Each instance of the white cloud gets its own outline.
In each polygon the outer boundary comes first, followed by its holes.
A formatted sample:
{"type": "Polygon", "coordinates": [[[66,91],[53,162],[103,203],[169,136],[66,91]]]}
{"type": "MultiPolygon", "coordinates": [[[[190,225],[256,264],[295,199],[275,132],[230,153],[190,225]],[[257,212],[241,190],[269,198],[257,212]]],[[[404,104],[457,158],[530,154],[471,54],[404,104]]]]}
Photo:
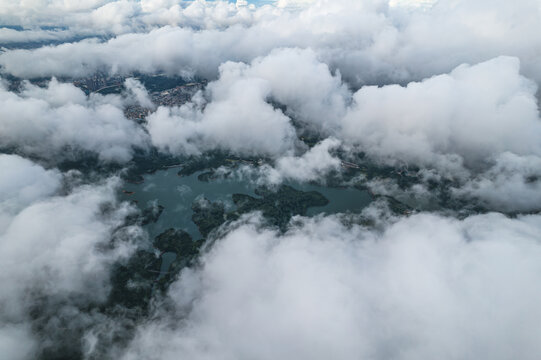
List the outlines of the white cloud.
{"type": "Polygon", "coordinates": [[[211,1],[199,0],[195,1],[173,0],[105,0],[71,3],[43,0],[25,1],[0,4],[0,23],[4,25],[19,26],[23,30],[5,29],[0,29],[0,43],[9,43],[13,41],[44,41],[75,38],[79,36],[109,36],[135,32],[148,31],[156,27],[167,25],[197,28],[221,28],[235,24],[252,24],[259,16],[262,11],[252,6],[239,8],[226,1],[211,1]],[[57,27],[49,31],[48,27],[57,27]]]}
{"type": "MultiPolygon", "coordinates": [[[[124,235],[132,241],[119,238],[112,244],[113,234],[123,223],[124,219],[132,210],[128,204],[118,204],[114,196],[119,180],[113,179],[101,185],[77,187],[64,196],[57,193],[61,186],[61,177],[57,170],[46,170],[34,163],[15,155],[0,155],[0,164],[7,177],[0,177],[0,261],[2,265],[0,280],[3,290],[0,296],[0,349],[14,359],[34,358],[40,335],[30,331],[31,321],[28,312],[36,305],[38,300],[48,298],[62,299],[66,308],[70,307],[70,297],[83,297],[85,303],[99,302],[105,299],[109,290],[109,270],[112,263],[129,255],[133,249],[133,243],[138,235],[136,228],[124,228],[124,235]],[[105,214],[107,203],[110,210],[105,214]]],[[[40,306],[40,311],[46,312],[45,304],[40,306]]],[[[91,315],[81,315],[81,319],[91,317],[91,315]]]]}
{"type": "Polygon", "coordinates": [[[26,83],[22,92],[18,94],[9,91],[5,88],[0,88],[0,147],[13,147],[23,154],[37,155],[49,159],[73,156],[72,151],[86,151],[96,153],[101,160],[123,162],[130,159],[134,147],[144,147],[146,143],[146,135],[136,123],[125,118],[122,109],[122,98],[115,96],[103,96],[94,94],[87,96],[79,89],[70,84],[60,83],[53,78],[46,87],[42,88],[26,83]]]}
{"type": "Polygon", "coordinates": [[[540,330],[541,313],[536,301],[541,292],[539,284],[541,246],[539,242],[541,223],[539,216],[508,219],[496,214],[489,214],[460,221],[428,215],[416,215],[391,225],[382,233],[368,231],[358,227],[346,228],[332,217],[304,221],[302,226],[283,235],[251,225],[241,226],[222,239],[203,257],[201,268],[185,271],[169,293],[183,322],[176,322],[174,314],[161,316],[141,327],[125,359],[173,359],[180,355],[194,359],[209,359],[219,357],[223,359],[311,359],[392,358],[403,359],[434,358],[485,358],[504,359],[515,356],[533,360],[540,351],[536,335],[540,330]]]}
{"type": "Polygon", "coordinates": [[[154,144],[160,148],[176,153],[197,153],[209,149],[220,148],[244,154],[281,155],[290,153],[294,146],[294,131],[289,119],[279,110],[275,109],[268,103],[274,101],[281,105],[288,106],[286,112],[306,127],[326,134],[336,132],[337,124],[346,112],[346,103],[351,95],[338,76],[332,76],[327,66],[318,61],[314,52],[308,50],[292,49],[279,49],[264,57],[255,59],[250,65],[228,62],[221,66],[219,79],[209,84],[207,90],[208,102],[204,103],[205,110],[199,110],[202,106],[200,98],[194,99],[194,103],[171,109],[161,108],[149,116],[147,128],[154,144]]]}
{"type": "Polygon", "coordinates": [[[210,99],[202,111],[203,100],[197,96],[193,103],[174,108],[161,107],[147,118],[148,123],[147,127],[153,144],[161,149],[176,153],[199,153],[206,150],[222,149],[236,153],[273,156],[282,154],[292,149],[294,138],[294,131],[289,118],[266,102],[271,90],[268,82],[257,78],[247,78],[238,75],[245,71],[246,66],[238,63],[226,63],[220,67],[220,78],[215,82],[209,84],[207,91],[210,99]]]}
{"type": "Polygon", "coordinates": [[[429,7],[435,4],[437,0],[392,0],[388,2],[391,7],[397,6],[414,7],[429,7]]]}
{"type": "Polygon", "coordinates": [[[405,87],[394,85],[379,87],[363,87],[353,95],[354,103],[343,121],[343,136],[353,142],[360,144],[366,152],[380,157],[443,168],[455,168],[464,162],[467,167],[478,167],[489,162],[497,155],[507,151],[519,155],[541,155],[541,145],[538,140],[541,135],[541,126],[535,94],[537,89],[536,84],[520,75],[518,58],[500,57],[483,63],[471,66],[465,65],[460,66],[447,75],[438,75],[418,83],[410,83],[405,87]]]}
{"type": "Polygon", "coordinates": [[[24,325],[7,325],[2,324],[0,327],[0,350],[8,359],[19,360],[31,359],[33,355],[37,344],[32,340],[31,329],[24,325]]]}
{"type": "MultiPolygon", "coordinates": [[[[343,85],[339,75],[333,76],[326,65],[318,61],[315,53],[309,50],[279,49],[246,65],[242,63],[227,63],[221,66],[220,79],[209,84],[207,91],[208,103],[201,99],[177,109],[162,108],[148,117],[148,129],[154,145],[174,153],[199,153],[206,150],[220,148],[240,153],[272,154],[278,156],[275,168],[267,167],[260,173],[272,182],[281,182],[284,178],[312,180],[336,167],[338,160],[329,155],[326,145],[315,148],[301,157],[293,156],[292,128],[287,118],[270,108],[266,101],[273,101],[286,106],[286,113],[298,122],[301,127],[317,131],[322,137],[331,134],[345,144],[354,145],[374,159],[393,165],[406,164],[418,166],[465,183],[480,175],[486,188],[500,171],[498,161],[507,152],[520,163],[541,157],[541,121],[537,107],[536,84],[520,74],[519,60],[511,57],[500,57],[475,65],[461,65],[448,74],[439,75],[403,86],[364,87],[353,93],[343,85]],[[268,112],[274,120],[264,120],[268,112]]],[[[525,169],[516,177],[521,179],[523,200],[508,192],[507,206],[488,198],[501,195],[489,195],[487,191],[459,190],[455,194],[474,193],[492,209],[536,209],[536,197],[527,196],[525,190],[536,191],[536,186],[525,182],[533,171],[517,165],[513,170],[525,169]]],[[[513,187],[511,177],[498,176],[499,185],[491,184],[492,188],[513,187]]]]}
{"type": "Polygon", "coordinates": [[[339,140],[332,138],[327,138],[310,149],[300,156],[284,156],[277,159],[273,167],[266,165],[258,169],[258,174],[262,179],[259,180],[273,184],[280,183],[286,180],[293,180],[301,182],[318,181],[325,178],[328,173],[332,171],[340,171],[341,161],[330,153],[333,150],[337,149],[341,144],[339,140]]]}
{"type": "Polygon", "coordinates": [[[462,187],[455,190],[455,194],[469,199],[474,198],[480,199],[485,205],[492,209],[497,209],[507,211],[538,211],[541,207],[541,158],[537,156],[520,156],[510,153],[503,153],[498,157],[494,166],[469,181],[462,187]]]}
{"type": "Polygon", "coordinates": [[[133,78],[129,78],[125,80],[124,84],[129,98],[130,96],[134,102],[146,108],[151,109],[156,108],[152,101],[146,89],[143,84],[137,80],[133,78]]]}
{"type": "Polygon", "coordinates": [[[512,4],[503,0],[492,1],[440,0],[433,7],[404,10],[403,7],[390,7],[387,1],[320,0],[292,11],[272,6],[260,7],[252,10],[245,7],[237,10],[233,3],[197,1],[185,8],[173,5],[168,10],[153,8],[148,13],[119,10],[141,6],[132,2],[115,2],[104,5],[106,16],[96,17],[107,24],[94,24],[96,32],[119,27],[118,33],[148,31],[144,33],[122,35],[103,43],[85,42],[29,51],[13,50],[0,54],[0,62],[4,71],[18,76],[85,75],[100,69],[115,72],[141,71],[145,72],[164,71],[184,74],[194,72],[200,75],[214,77],[219,64],[229,60],[249,62],[279,47],[312,48],[320,58],[333,69],[338,69],[348,82],[355,85],[388,83],[418,80],[439,73],[444,73],[463,63],[477,63],[502,55],[516,56],[522,61],[524,74],[539,81],[538,68],[540,61],[539,53],[540,9],[537,0],[524,0],[512,4]],[[157,29],[153,26],[173,25],[157,29]]]}
{"type": "Polygon", "coordinates": [[[327,65],[318,60],[317,55],[313,50],[292,49],[276,49],[267,56],[255,59],[249,69],[245,70],[244,76],[264,79],[270,84],[272,97],[281,104],[286,105],[289,113],[295,118],[323,133],[332,131],[338,121],[345,115],[347,102],[351,96],[347,88],[342,82],[340,74],[333,76],[327,65]]]}
{"type": "Polygon", "coordinates": [[[2,205],[0,211],[0,228],[5,228],[9,222],[9,218],[36,200],[42,199],[55,193],[60,187],[61,176],[59,172],[55,170],[45,170],[42,167],[16,155],[10,155],[0,154],[0,168],[3,169],[4,174],[0,179],[0,202],[2,205]]]}

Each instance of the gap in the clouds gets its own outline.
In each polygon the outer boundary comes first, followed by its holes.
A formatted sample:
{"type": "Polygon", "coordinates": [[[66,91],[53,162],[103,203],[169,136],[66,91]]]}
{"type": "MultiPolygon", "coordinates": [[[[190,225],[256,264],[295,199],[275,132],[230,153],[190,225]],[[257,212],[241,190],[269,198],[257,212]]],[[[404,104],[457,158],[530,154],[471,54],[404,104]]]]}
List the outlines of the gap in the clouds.
{"type": "Polygon", "coordinates": [[[95,38],[104,41],[110,38],[110,35],[94,33],[78,33],[70,30],[69,26],[40,26],[33,28],[28,28],[18,25],[0,25],[0,47],[8,50],[13,49],[25,49],[27,50],[40,48],[46,46],[55,46],[72,42],[79,42],[86,39],[95,38]]]}
{"type": "MultiPolygon", "coordinates": [[[[234,211],[239,207],[233,202],[234,194],[240,194],[260,198],[256,193],[258,186],[252,179],[232,176],[226,177],[213,178],[211,169],[201,170],[189,175],[184,176],[179,174],[178,168],[173,167],[144,176],[144,182],[137,184],[126,184],[123,199],[135,201],[143,209],[154,203],[164,207],[163,213],[156,223],[149,224],[148,230],[152,238],[168,228],[179,228],[187,232],[195,239],[203,236],[192,219],[194,213],[193,209],[199,201],[206,199],[212,202],[218,202],[222,204],[226,211],[234,211]]],[[[328,204],[306,208],[307,212],[299,214],[312,216],[322,213],[330,214],[352,212],[358,213],[372,201],[372,197],[367,191],[349,187],[330,187],[322,185],[288,181],[283,184],[297,191],[320,194],[328,200],[328,204]]]]}

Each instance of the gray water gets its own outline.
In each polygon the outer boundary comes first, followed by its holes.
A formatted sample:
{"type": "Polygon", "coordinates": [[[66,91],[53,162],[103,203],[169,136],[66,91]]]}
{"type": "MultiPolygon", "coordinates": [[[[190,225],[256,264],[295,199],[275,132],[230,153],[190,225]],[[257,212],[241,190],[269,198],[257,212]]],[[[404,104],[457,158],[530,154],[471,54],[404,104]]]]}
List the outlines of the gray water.
{"type": "Polygon", "coordinates": [[[177,256],[177,254],[173,252],[166,252],[161,255],[161,260],[160,273],[158,277],[158,280],[167,274],[168,270],[172,263],[176,260],[177,256]]]}
{"type": "MultiPolygon", "coordinates": [[[[232,200],[232,194],[241,193],[257,197],[254,192],[256,185],[248,180],[230,179],[222,179],[205,182],[196,179],[201,172],[181,177],[177,175],[179,168],[170,168],[143,176],[145,180],[142,184],[125,184],[124,189],[128,191],[134,191],[133,195],[122,194],[124,200],[137,200],[141,210],[156,202],[165,208],[157,222],[149,224],[146,228],[151,238],[169,228],[180,228],[189,233],[196,240],[202,236],[191,219],[192,213],[191,205],[198,198],[203,196],[212,201],[220,201],[224,203],[227,209],[235,209],[232,200]]],[[[358,190],[354,188],[334,188],[304,183],[290,182],[286,184],[301,191],[316,191],[322,194],[330,201],[327,206],[309,208],[307,215],[311,216],[322,213],[330,214],[348,212],[358,212],[370,203],[371,197],[368,192],[358,190]]]]}

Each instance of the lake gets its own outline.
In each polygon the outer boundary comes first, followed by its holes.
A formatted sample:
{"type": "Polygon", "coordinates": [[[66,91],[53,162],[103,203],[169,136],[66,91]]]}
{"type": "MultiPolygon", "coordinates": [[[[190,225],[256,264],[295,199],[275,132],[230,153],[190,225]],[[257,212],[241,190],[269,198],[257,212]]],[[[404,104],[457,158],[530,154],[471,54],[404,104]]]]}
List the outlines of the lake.
{"type": "MultiPolygon", "coordinates": [[[[132,195],[122,194],[123,200],[136,200],[142,209],[156,203],[164,207],[163,212],[157,222],[146,226],[151,238],[169,228],[181,228],[190,234],[194,240],[201,238],[201,234],[191,219],[193,212],[191,208],[193,202],[200,197],[204,197],[212,201],[220,201],[224,203],[227,209],[235,209],[231,194],[240,193],[257,197],[254,192],[257,185],[248,180],[230,179],[221,179],[206,181],[200,181],[197,176],[204,171],[197,172],[189,176],[178,176],[179,167],[156,171],[144,176],[144,182],[139,184],[125,183],[124,190],[134,193],[132,195]]],[[[331,214],[349,212],[359,212],[371,202],[372,198],[368,192],[349,187],[337,188],[298,182],[287,182],[283,183],[301,191],[317,191],[326,197],[330,201],[326,206],[309,208],[307,215],[311,216],[323,213],[331,214]]]]}

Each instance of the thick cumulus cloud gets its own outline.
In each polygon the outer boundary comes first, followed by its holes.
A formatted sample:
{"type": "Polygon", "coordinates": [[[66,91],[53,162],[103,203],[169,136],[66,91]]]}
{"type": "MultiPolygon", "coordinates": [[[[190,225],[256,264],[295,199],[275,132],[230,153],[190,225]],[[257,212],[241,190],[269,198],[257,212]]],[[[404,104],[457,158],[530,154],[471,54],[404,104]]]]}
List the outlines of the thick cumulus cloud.
{"type": "Polygon", "coordinates": [[[5,171],[0,179],[2,210],[12,214],[17,212],[38,199],[42,199],[52,194],[58,190],[60,186],[61,176],[59,172],[55,170],[47,170],[36,164],[17,155],[10,155],[0,154],[0,168],[4,169],[5,171]]]}
{"type": "Polygon", "coordinates": [[[533,360],[540,351],[538,337],[541,315],[536,299],[541,295],[539,286],[541,245],[541,220],[538,215],[509,219],[497,214],[475,216],[461,221],[423,214],[396,221],[382,232],[371,231],[355,226],[348,228],[332,217],[301,221],[300,225],[284,235],[258,228],[256,221],[233,230],[204,256],[200,268],[186,271],[169,292],[179,315],[185,316],[185,321],[177,323],[174,316],[158,318],[142,327],[125,359],[174,359],[180,356],[195,359],[274,359],[278,358],[313,359],[389,358],[406,359],[431,358],[485,358],[504,359],[515,356],[533,360]]]}
{"type": "MultiPolygon", "coordinates": [[[[476,63],[501,55],[510,55],[520,57],[527,75],[539,80],[537,69],[540,63],[539,18],[541,9],[537,0],[524,0],[511,4],[504,0],[492,1],[439,0],[434,6],[418,8],[391,6],[385,1],[319,0],[292,11],[274,6],[251,9],[244,7],[237,9],[231,4],[197,1],[181,12],[212,19],[209,13],[226,14],[221,26],[200,25],[186,26],[160,8],[145,5],[149,15],[171,19],[161,25],[172,25],[142,33],[121,35],[106,42],[88,41],[43,48],[30,51],[20,50],[8,51],[0,55],[0,62],[4,71],[21,77],[51,75],[83,76],[102,68],[110,72],[159,71],[181,74],[195,74],[214,77],[219,64],[227,60],[249,62],[256,57],[265,55],[278,47],[292,47],[311,48],[333,69],[339,69],[348,82],[356,85],[417,80],[439,73],[444,73],[463,63],[476,63]],[[174,47],[163,45],[175,43],[174,47]]],[[[103,6],[105,14],[96,15],[96,19],[107,22],[107,27],[124,26],[124,19],[140,18],[127,11],[116,12],[120,9],[144,6],[127,2],[111,2],[103,6]]],[[[136,32],[138,26],[127,24],[127,28],[133,27],[136,32]]]]}
{"type": "Polygon", "coordinates": [[[538,211],[541,203],[540,193],[541,187],[541,158],[537,156],[518,156],[512,153],[503,153],[496,160],[495,165],[485,172],[471,179],[461,188],[455,190],[456,195],[464,197],[468,197],[480,199],[487,207],[507,211],[538,211]]]}
{"type": "Polygon", "coordinates": [[[222,149],[236,153],[276,156],[291,150],[294,144],[295,131],[288,117],[267,102],[271,92],[271,87],[265,79],[238,76],[245,70],[246,65],[238,63],[226,63],[220,67],[220,79],[208,85],[207,92],[210,100],[206,103],[201,94],[197,94],[192,102],[175,108],[161,107],[147,118],[147,128],[154,145],[163,150],[175,153],[198,154],[205,150],[222,149]]]}
{"type": "Polygon", "coordinates": [[[133,78],[129,78],[125,80],[124,84],[128,97],[127,95],[128,100],[132,99],[132,103],[137,104],[145,108],[149,109],[153,109],[155,106],[152,101],[146,89],[143,84],[133,78]]]}
{"type": "Polygon", "coordinates": [[[327,65],[318,61],[314,51],[295,49],[279,49],[264,57],[256,59],[250,64],[227,62],[221,66],[218,80],[210,83],[203,98],[199,94],[189,103],[177,108],[160,108],[147,119],[147,128],[153,144],[161,149],[176,153],[198,153],[205,150],[220,148],[239,153],[249,154],[278,155],[289,154],[295,145],[293,124],[289,117],[293,118],[304,128],[326,135],[336,133],[339,122],[346,112],[346,104],[351,99],[351,94],[338,75],[333,76],[327,65]],[[285,114],[279,109],[272,106],[285,106],[285,114]]]}
{"type": "Polygon", "coordinates": [[[435,76],[418,83],[411,83],[404,87],[396,85],[380,87],[364,87],[353,95],[354,103],[343,120],[342,130],[345,137],[356,143],[362,144],[365,151],[376,155],[409,162],[436,164],[448,156],[448,162],[459,161],[471,167],[490,160],[492,156],[508,151],[518,155],[541,155],[541,145],[538,141],[541,135],[541,124],[535,95],[537,90],[536,84],[520,75],[518,58],[501,57],[476,65],[462,65],[447,75],[435,76]]]}
{"type": "Polygon", "coordinates": [[[249,25],[268,12],[251,6],[239,8],[233,4],[226,1],[211,1],[199,0],[195,1],[177,0],[101,0],[79,1],[75,3],[61,1],[41,0],[18,2],[14,1],[0,4],[0,24],[23,29],[1,29],[0,35],[5,35],[7,39],[17,38],[21,41],[46,41],[63,34],[68,38],[76,36],[110,36],[133,32],[147,31],[155,27],[167,25],[175,25],[201,29],[223,28],[235,24],[249,25]],[[58,28],[51,32],[50,27],[58,28]]]}
{"type": "MultiPolygon", "coordinates": [[[[262,12],[251,25],[233,23],[223,29],[211,28],[199,31],[186,27],[166,26],[143,33],[121,35],[106,42],[86,41],[70,44],[63,44],[56,47],[45,47],[32,51],[18,50],[8,51],[0,55],[0,63],[5,71],[17,76],[41,76],[45,74],[54,75],[83,76],[100,69],[113,72],[143,71],[147,72],[164,71],[185,75],[196,74],[209,77],[217,76],[216,70],[221,63],[228,60],[249,62],[255,57],[268,54],[273,48],[292,46],[309,47],[332,47],[345,43],[338,32],[345,29],[335,28],[338,23],[314,28],[312,22],[323,21],[328,14],[326,10],[316,7],[305,14],[282,12],[270,6],[256,11],[262,12]],[[23,58],[34,63],[33,67],[24,66],[20,62],[23,58]],[[175,43],[175,47],[165,46],[165,44],[175,43]],[[70,65],[66,66],[66,59],[70,59],[70,65]],[[324,44],[317,44],[324,37],[324,44]],[[42,61],[45,55],[49,61],[42,61]]],[[[386,21],[376,14],[352,11],[362,18],[355,19],[359,24],[368,23],[364,28],[347,29],[352,33],[356,31],[367,42],[372,32],[371,27],[381,28],[386,21]]],[[[353,2],[354,9],[361,10],[366,7],[353,2]]],[[[337,13],[346,8],[343,4],[334,9],[337,13]]],[[[207,7],[207,3],[198,2],[200,7],[207,7]]],[[[204,15],[206,11],[195,11],[204,15]]],[[[352,20],[346,24],[353,25],[352,20]]]]}
{"type": "MultiPolygon", "coordinates": [[[[0,165],[6,175],[0,176],[0,261],[3,265],[0,277],[3,290],[0,296],[0,350],[12,359],[33,358],[40,343],[47,343],[46,337],[59,330],[54,323],[45,326],[50,333],[35,333],[30,321],[52,310],[47,308],[52,305],[58,315],[63,312],[71,313],[74,321],[74,298],[85,304],[103,301],[108,294],[109,264],[129,255],[133,247],[125,238],[134,237],[136,229],[125,228],[121,234],[118,230],[124,219],[132,210],[125,204],[116,203],[113,195],[117,185],[115,180],[96,186],[78,186],[65,195],[60,195],[63,179],[57,170],[47,170],[32,162],[15,155],[0,155],[0,165]],[[111,241],[115,232],[117,240],[113,245],[111,241]]],[[[88,319],[92,315],[80,315],[88,319]]]]}
{"type": "Polygon", "coordinates": [[[280,49],[247,65],[240,63],[226,63],[221,67],[219,79],[208,86],[206,99],[199,97],[191,103],[176,109],[161,108],[149,117],[147,127],[154,145],[174,153],[196,153],[217,147],[238,152],[283,155],[287,157],[277,161],[277,166],[266,174],[275,180],[290,178],[313,180],[326,172],[316,170],[311,159],[320,162],[319,169],[332,169],[336,162],[323,147],[317,147],[300,159],[284,151],[293,148],[291,124],[278,110],[271,111],[269,103],[282,106],[299,129],[315,131],[321,136],[331,135],[367,154],[372,158],[390,165],[408,164],[434,171],[446,177],[466,182],[469,190],[455,192],[464,195],[474,192],[494,210],[505,204],[507,210],[538,209],[536,197],[529,196],[527,189],[537,190],[536,166],[511,165],[512,158],[523,164],[541,157],[541,123],[536,96],[537,84],[520,74],[519,59],[511,57],[500,57],[474,65],[461,65],[447,74],[437,75],[419,82],[412,82],[406,85],[366,86],[353,93],[343,84],[339,74],[333,75],[327,65],[319,61],[312,50],[280,49]],[[512,196],[507,192],[494,191],[490,196],[479,187],[503,188],[507,181],[520,185],[512,196]],[[495,174],[511,167],[517,172],[513,177],[495,174]],[[523,200],[513,204],[519,191],[523,200]],[[314,154],[328,154],[323,157],[314,154]]]}
{"type": "Polygon", "coordinates": [[[76,43],[63,44],[53,47],[44,47],[34,50],[19,50],[7,51],[0,55],[0,64],[7,73],[22,77],[37,77],[48,73],[75,77],[86,76],[100,70],[112,73],[129,73],[135,71],[150,73],[159,71],[186,76],[198,75],[211,78],[216,76],[219,65],[226,60],[243,60],[254,56],[242,56],[242,53],[252,54],[258,48],[264,47],[267,51],[278,45],[273,41],[271,45],[263,39],[260,45],[255,44],[257,33],[247,39],[244,28],[240,26],[229,27],[225,31],[213,30],[196,32],[188,28],[166,26],[146,33],[135,33],[122,35],[103,43],[95,39],[86,40],[76,43]],[[23,58],[35,64],[32,68],[20,63],[23,58]]]}
{"type": "Polygon", "coordinates": [[[59,158],[73,156],[73,152],[84,151],[97,154],[101,160],[123,162],[130,159],[134,147],[144,147],[146,143],[146,134],[133,121],[126,119],[123,113],[123,100],[117,96],[104,96],[93,94],[86,96],[83,91],[68,83],[61,83],[53,79],[44,88],[26,83],[20,93],[11,92],[4,87],[0,87],[0,147],[5,148],[14,148],[21,153],[49,158],[59,158]]]}
{"type": "Polygon", "coordinates": [[[273,100],[287,107],[288,114],[297,120],[322,133],[331,133],[337,122],[345,115],[347,103],[351,95],[345,84],[343,84],[339,73],[335,75],[331,74],[329,67],[325,64],[318,60],[317,56],[311,49],[305,50],[295,48],[291,49],[276,49],[267,56],[255,59],[249,68],[244,71],[243,76],[263,79],[269,83],[273,100]]]}
{"type": "MultiPolygon", "coordinates": [[[[284,181],[292,180],[301,182],[320,181],[326,177],[331,171],[339,171],[341,163],[340,159],[331,153],[341,146],[340,141],[334,138],[327,138],[299,156],[288,155],[280,157],[275,161],[274,166],[264,165],[257,169],[256,173],[259,178],[259,182],[273,184],[278,184],[284,181]]],[[[249,173],[251,169],[244,168],[240,170],[249,173]]]]}
{"type": "Polygon", "coordinates": [[[440,175],[460,181],[465,188],[455,190],[455,195],[480,199],[488,208],[509,211],[527,211],[539,209],[539,198],[535,195],[538,188],[539,162],[541,158],[541,121],[536,94],[538,88],[535,83],[521,75],[519,60],[511,57],[500,57],[475,65],[461,65],[448,74],[434,76],[421,82],[411,82],[407,86],[391,85],[380,87],[363,87],[353,95],[353,101],[340,125],[341,138],[348,143],[357,145],[368,154],[391,165],[410,164],[426,169],[433,173],[427,178],[434,179],[433,169],[440,175]]]}
{"type": "Polygon", "coordinates": [[[331,154],[331,151],[339,147],[340,143],[337,139],[332,138],[328,138],[312,148],[299,157],[286,156],[279,158],[276,162],[275,168],[282,178],[293,179],[300,181],[314,181],[325,177],[326,174],[333,170],[338,170],[340,166],[340,160],[331,154]]]}
{"type": "MultiPolygon", "coordinates": [[[[0,157],[0,166],[3,170],[3,174],[0,178],[0,228],[5,229],[10,225],[15,215],[36,201],[43,199],[57,192],[61,185],[61,175],[55,170],[46,170],[30,161],[14,155],[2,155],[0,157]]],[[[14,316],[10,313],[15,303],[19,302],[24,295],[19,292],[15,294],[4,293],[0,301],[3,309],[0,316],[0,350],[7,357],[11,359],[30,359],[38,345],[33,338],[29,324],[20,320],[20,314],[17,310],[12,323],[6,320],[14,316]]],[[[6,262],[3,272],[8,275],[2,277],[2,283],[6,290],[11,292],[13,283],[19,281],[13,268],[9,268],[6,262]],[[10,283],[5,281],[11,277],[10,283]]],[[[8,245],[6,239],[0,234],[2,252],[8,245]]],[[[3,265],[6,258],[2,257],[3,265]]],[[[24,261],[23,257],[18,259],[24,261]]]]}

